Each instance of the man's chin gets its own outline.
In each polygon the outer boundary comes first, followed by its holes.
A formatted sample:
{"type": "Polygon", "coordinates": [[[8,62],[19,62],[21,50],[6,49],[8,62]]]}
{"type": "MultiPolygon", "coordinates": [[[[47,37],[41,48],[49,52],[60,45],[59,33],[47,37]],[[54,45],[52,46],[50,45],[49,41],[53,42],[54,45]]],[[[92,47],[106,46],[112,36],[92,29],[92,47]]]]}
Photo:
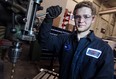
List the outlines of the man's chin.
{"type": "Polygon", "coordinates": [[[78,28],[78,32],[79,30],[80,32],[85,30],[82,28],[78,28]]]}
{"type": "Polygon", "coordinates": [[[77,30],[79,33],[87,31],[86,29],[79,29],[77,30]]]}

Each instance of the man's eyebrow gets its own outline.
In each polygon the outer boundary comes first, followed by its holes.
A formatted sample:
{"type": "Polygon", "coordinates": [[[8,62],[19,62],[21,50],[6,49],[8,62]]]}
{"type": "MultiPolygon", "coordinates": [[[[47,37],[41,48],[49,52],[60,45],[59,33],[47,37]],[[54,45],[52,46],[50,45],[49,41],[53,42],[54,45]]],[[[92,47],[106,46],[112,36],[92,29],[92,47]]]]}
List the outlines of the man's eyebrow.
{"type": "Polygon", "coordinates": [[[93,16],[89,14],[88,14],[85,14],[81,15],[74,15],[77,16],[84,16],[82,15],[93,16]]]}

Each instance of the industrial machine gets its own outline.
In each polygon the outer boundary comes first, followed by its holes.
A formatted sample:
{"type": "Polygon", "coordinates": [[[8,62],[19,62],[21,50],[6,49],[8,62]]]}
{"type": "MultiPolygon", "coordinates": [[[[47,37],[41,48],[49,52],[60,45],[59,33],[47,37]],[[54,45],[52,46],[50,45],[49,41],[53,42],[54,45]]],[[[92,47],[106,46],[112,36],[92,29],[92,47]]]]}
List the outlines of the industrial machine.
{"type": "MultiPolygon", "coordinates": [[[[8,41],[4,41],[7,43],[7,47],[9,47],[9,50],[8,55],[12,64],[12,67],[10,79],[14,79],[15,66],[16,66],[17,61],[20,57],[22,52],[22,46],[23,42],[27,41],[32,42],[36,40],[36,31],[33,30],[37,28],[38,28],[36,20],[39,15],[39,17],[47,14],[48,14],[48,12],[43,14],[40,14],[36,15],[36,12],[43,9],[42,5],[41,7],[42,0],[0,0],[0,13],[1,11],[0,16],[1,14],[0,21],[0,25],[2,25],[6,27],[6,30],[5,39],[9,39],[12,43],[8,43],[8,41]]],[[[53,27],[51,30],[51,35],[55,35],[63,33],[69,34],[70,32],[59,28],[53,27]]],[[[42,71],[41,73],[45,72],[46,74],[46,72],[54,76],[50,76],[55,78],[52,79],[58,78],[58,74],[55,73],[51,71],[45,70],[47,71],[42,71]]],[[[44,55],[45,54],[49,51],[42,50],[44,51],[44,55]]],[[[53,64],[53,61],[51,61],[51,66],[50,64],[51,68],[53,64]]],[[[47,74],[42,75],[44,76],[47,74]]],[[[33,78],[36,79],[37,79],[37,78],[33,78]]],[[[38,75],[36,76],[38,77],[38,75]]],[[[39,76],[41,76],[40,74],[39,76]]],[[[45,59],[45,56],[44,57],[45,59]]]]}
{"type": "Polygon", "coordinates": [[[15,70],[15,65],[17,61],[21,54],[22,50],[21,46],[23,41],[29,41],[31,42],[36,40],[36,36],[34,31],[33,30],[34,26],[36,26],[35,22],[36,16],[36,12],[43,9],[42,5],[41,7],[42,0],[28,0],[30,1],[26,0],[0,0],[0,11],[3,11],[0,13],[1,15],[0,20],[0,24],[6,26],[6,32],[5,37],[6,39],[10,39],[12,41],[12,45],[9,48],[9,50],[8,55],[12,64],[12,68],[11,75],[10,79],[14,79],[13,74],[15,70]]]}

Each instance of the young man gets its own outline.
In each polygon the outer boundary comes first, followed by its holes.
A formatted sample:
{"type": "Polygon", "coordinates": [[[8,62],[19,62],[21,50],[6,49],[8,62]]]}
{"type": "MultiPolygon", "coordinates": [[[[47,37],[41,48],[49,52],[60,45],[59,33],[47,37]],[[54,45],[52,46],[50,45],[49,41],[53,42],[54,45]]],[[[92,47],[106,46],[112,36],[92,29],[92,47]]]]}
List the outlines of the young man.
{"type": "Polygon", "coordinates": [[[44,20],[40,28],[40,30],[38,38],[40,43],[42,47],[48,49],[49,51],[53,51],[57,53],[58,53],[59,57],[60,68],[59,73],[59,79],[112,79],[113,77],[114,68],[113,61],[113,54],[112,50],[108,44],[103,41],[99,38],[95,36],[93,31],[91,30],[90,29],[91,25],[94,21],[95,16],[96,12],[95,8],[91,2],[89,1],[84,1],[79,3],[75,6],[73,14],[74,14],[74,18],[76,30],[72,34],[66,35],[68,34],[63,34],[56,36],[51,36],[50,34],[50,30],[52,26],[53,19],[60,15],[61,11],[62,11],[61,7],[57,6],[52,6],[47,9],[47,13],[48,11],[49,13],[44,20]]]}

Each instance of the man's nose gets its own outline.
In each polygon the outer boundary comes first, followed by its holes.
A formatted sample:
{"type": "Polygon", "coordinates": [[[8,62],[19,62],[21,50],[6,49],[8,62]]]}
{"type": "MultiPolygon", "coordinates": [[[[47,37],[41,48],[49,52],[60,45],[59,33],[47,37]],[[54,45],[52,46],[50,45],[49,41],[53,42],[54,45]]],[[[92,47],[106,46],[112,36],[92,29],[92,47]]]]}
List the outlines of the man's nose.
{"type": "Polygon", "coordinates": [[[82,16],[80,19],[79,17],[79,22],[84,22],[85,20],[84,16],[83,18],[82,16]]]}

